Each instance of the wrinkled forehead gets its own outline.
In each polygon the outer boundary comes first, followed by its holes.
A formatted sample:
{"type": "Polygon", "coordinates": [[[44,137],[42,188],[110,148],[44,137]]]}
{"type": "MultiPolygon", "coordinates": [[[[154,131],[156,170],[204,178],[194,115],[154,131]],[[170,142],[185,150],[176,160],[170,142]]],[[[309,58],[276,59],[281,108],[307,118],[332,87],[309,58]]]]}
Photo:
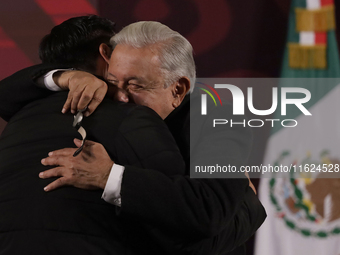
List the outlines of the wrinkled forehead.
{"type": "Polygon", "coordinates": [[[109,63],[109,73],[112,75],[121,77],[134,76],[146,76],[150,79],[156,79],[155,75],[156,76],[161,76],[162,72],[160,66],[160,61],[158,55],[158,51],[153,47],[135,48],[131,46],[122,44],[118,44],[112,53],[109,63]]]}
{"type": "Polygon", "coordinates": [[[160,46],[157,44],[150,45],[142,47],[137,48],[133,46],[125,44],[117,44],[113,51],[114,57],[120,56],[121,57],[129,57],[134,56],[136,61],[139,61],[146,58],[151,59],[156,62],[160,63],[160,56],[159,58],[160,50],[160,46]]]}

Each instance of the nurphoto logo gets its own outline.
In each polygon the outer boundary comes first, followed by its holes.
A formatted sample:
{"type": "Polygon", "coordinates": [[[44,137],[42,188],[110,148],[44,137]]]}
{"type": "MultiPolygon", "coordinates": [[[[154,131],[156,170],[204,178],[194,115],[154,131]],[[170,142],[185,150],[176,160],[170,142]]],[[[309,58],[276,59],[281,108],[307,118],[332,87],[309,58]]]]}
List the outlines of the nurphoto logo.
{"type": "MultiPolygon", "coordinates": [[[[207,102],[207,95],[209,95],[217,107],[217,103],[214,96],[215,95],[219,101],[221,106],[223,106],[220,96],[215,89],[226,89],[230,91],[232,96],[233,101],[232,105],[233,109],[233,115],[245,115],[245,96],[240,88],[231,84],[215,84],[214,87],[201,83],[209,89],[202,88],[198,88],[207,93],[205,94],[201,94],[201,115],[208,115],[207,102]],[[211,93],[208,89],[212,91],[211,93]]],[[[312,115],[303,104],[307,103],[311,98],[311,94],[308,89],[296,87],[281,87],[280,92],[281,116],[286,116],[287,112],[287,105],[295,105],[300,110],[302,114],[311,116],[312,115]],[[298,94],[300,98],[288,98],[288,94],[295,94],[296,97],[298,94]]],[[[275,122],[280,122],[283,127],[294,127],[298,124],[296,120],[292,119],[284,119],[280,121],[280,119],[254,119],[244,120],[240,122],[236,122],[231,119],[213,119],[213,128],[217,125],[224,125],[229,123],[231,126],[236,125],[241,125],[246,126],[246,124],[251,127],[262,127],[265,121],[270,122],[273,128],[275,122]]],[[[259,116],[264,116],[273,114],[276,110],[278,106],[278,87],[272,87],[272,104],[269,109],[259,110],[254,107],[253,98],[253,87],[247,87],[247,102],[248,110],[253,114],[259,116]]]]}

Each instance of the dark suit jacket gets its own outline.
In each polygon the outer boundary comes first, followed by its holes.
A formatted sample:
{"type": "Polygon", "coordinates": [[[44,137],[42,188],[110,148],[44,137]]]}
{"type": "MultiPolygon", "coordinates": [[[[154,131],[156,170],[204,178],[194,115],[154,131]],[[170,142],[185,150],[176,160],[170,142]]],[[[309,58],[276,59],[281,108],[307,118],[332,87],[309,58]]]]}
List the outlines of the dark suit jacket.
{"type": "MultiPolygon", "coordinates": [[[[143,225],[132,218],[120,217],[116,216],[116,208],[101,199],[102,190],[90,191],[66,187],[47,193],[43,189],[51,180],[43,180],[38,177],[38,173],[49,168],[41,165],[40,161],[50,151],[66,147],[74,147],[72,138],[80,136],[72,126],[73,114],[63,115],[60,110],[67,97],[67,93],[59,92],[44,99],[35,101],[27,105],[14,116],[8,123],[0,139],[0,233],[0,254],[164,254],[163,250],[155,244],[143,225]]],[[[119,164],[145,168],[158,169],[167,174],[184,174],[184,163],[174,140],[163,120],[151,109],[140,106],[104,100],[96,113],[85,119],[83,125],[88,134],[88,138],[102,143],[112,158],[119,164]]]]}
{"type": "MultiPolygon", "coordinates": [[[[174,254],[222,254],[237,247],[250,237],[261,224],[265,217],[264,209],[248,186],[248,181],[244,179],[191,179],[187,176],[178,175],[170,176],[151,169],[140,171],[139,167],[126,166],[122,186],[122,206],[118,211],[119,217],[132,217],[141,222],[146,222],[150,225],[149,233],[153,233],[158,242],[174,254]]],[[[0,100],[2,93],[7,93],[15,91],[14,87],[27,91],[27,96],[9,100],[12,106],[9,111],[3,110],[0,102],[0,114],[10,117],[28,101],[33,100],[51,92],[36,87],[31,77],[38,76],[55,67],[43,66],[37,66],[8,78],[0,83],[0,100]],[[10,87],[5,85],[13,82],[17,85],[10,87]],[[33,93],[30,87],[35,87],[33,93]]],[[[187,162],[189,158],[189,119],[188,102],[184,102],[181,106],[172,113],[166,120],[187,162]]],[[[227,131],[223,137],[229,143],[229,150],[240,152],[236,158],[230,158],[230,164],[242,165],[248,157],[250,132],[236,129],[227,131]]]]}
{"type": "MultiPolygon", "coordinates": [[[[169,115],[165,120],[179,147],[186,163],[186,176],[176,176],[166,177],[161,173],[152,170],[140,172],[137,168],[127,167],[123,176],[122,193],[122,206],[119,210],[123,214],[135,211],[135,215],[138,219],[152,221],[156,224],[162,221],[164,231],[157,232],[159,236],[163,234],[171,237],[162,239],[167,241],[163,245],[172,248],[173,254],[230,254],[240,255],[245,254],[245,248],[243,244],[261,225],[266,217],[264,208],[248,184],[248,179],[189,179],[189,165],[193,164],[203,156],[212,158],[221,157],[219,149],[223,149],[224,160],[232,165],[239,167],[246,164],[251,144],[251,131],[242,127],[226,128],[225,126],[216,128],[213,133],[208,131],[205,124],[194,122],[195,116],[191,116],[195,111],[190,112],[190,100],[188,95],[180,106],[169,115]],[[151,201],[144,199],[144,194],[152,191],[157,191],[158,196],[151,201]],[[151,209],[149,212],[138,210],[137,200],[151,209]],[[203,142],[208,140],[213,144],[220,144],[224,145],[213,150],[203,142]],[[190,118],[193,123],[195,132],[190,135],[190,118]],[[147,189],[140,192],[136,188],[146,184],[147,189]],[[161,217],[164,215],[171,215],[171,217],[161,217]],[[190,154],[190,144],[193,149],[190,154]]],[[[231,106],[226,106],[227,116],[232,116],[232,110],[231,106]]],[[[192,100],[201,100],[194,96],[192,100]]]]}

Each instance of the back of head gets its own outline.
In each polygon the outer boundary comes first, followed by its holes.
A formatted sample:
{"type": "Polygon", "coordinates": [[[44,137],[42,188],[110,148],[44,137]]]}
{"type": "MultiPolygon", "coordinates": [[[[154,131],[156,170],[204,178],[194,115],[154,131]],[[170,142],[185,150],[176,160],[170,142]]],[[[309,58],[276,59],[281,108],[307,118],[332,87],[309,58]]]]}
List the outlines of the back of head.
{"type": "Polygon", "coordinates": [[[114,46],[118,44],[123,44],[131,46],[135,48],[154,47],[158,51],[158,55],[161,65],[161,69],[164,74],[166,88],[181,77],[185,76],[189,78],[191,82],[191,87],[190,91],[192,91],[194,87],[196,73],[195,69],[195,65],[193,57],[193,49],[189,41],[176,31],[174,31],[165,25],[154,21],[143,21],[139,22],[133,23],[123,28],[120,32],[113,36],[110,42],[114,46]]]}
{"type": "Polygon", "coordinates": [[[46,35],[42,40],[39,47],[39,56],[43,63],[49,63],[70,65],[75,68],[91,72],[96,71],[96,61],[99,55],[99,44],[104,43],[109,44],[110,38],[115,34],[114,29],[114,23],[108,19],[99,17],[95,15],[91,15],[87,16],[83,16],[71,18],[56,26],[51,30],[50,34],[46,35]]]}

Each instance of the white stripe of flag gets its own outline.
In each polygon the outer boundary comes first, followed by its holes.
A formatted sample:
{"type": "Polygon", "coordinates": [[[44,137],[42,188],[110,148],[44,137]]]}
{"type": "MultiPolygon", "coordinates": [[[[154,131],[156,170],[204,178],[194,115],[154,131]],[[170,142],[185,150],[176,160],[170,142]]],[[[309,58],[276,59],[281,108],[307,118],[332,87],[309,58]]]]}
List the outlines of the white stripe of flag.
{"type": "Polygon", "coordinates": [[[309,31],[303,31],[299,33],[300,37],[299,39],[299,43],[302,45],[315,45],[315,32],[309,31]]]}
{"type": "Polygon", "coordinates": [[[322,8],[321,7],[321,0],[307,0],[306,3],[306,8],[309,10],[313,10],[322,8]]]}

